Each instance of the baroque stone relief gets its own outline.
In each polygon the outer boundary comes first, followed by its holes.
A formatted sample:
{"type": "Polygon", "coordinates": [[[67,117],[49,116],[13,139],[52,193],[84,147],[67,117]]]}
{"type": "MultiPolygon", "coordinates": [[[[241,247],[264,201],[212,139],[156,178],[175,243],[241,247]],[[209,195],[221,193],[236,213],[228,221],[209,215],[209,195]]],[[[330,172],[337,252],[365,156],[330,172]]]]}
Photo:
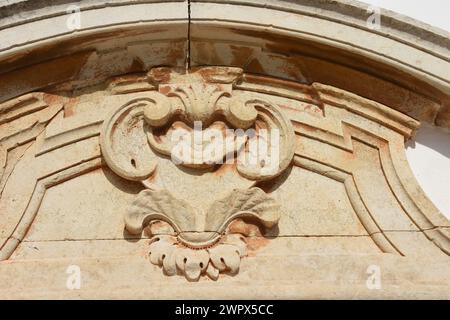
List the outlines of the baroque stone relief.
{"type": "MultiPolygon", "coordinates": [[[[19,271],[51,267],[53,275],[63,270],[56,262],[62,257],[79,257],[83,267],[95,273],[104,270],[122,281],[124,287],[134,286],[135,274],[140,274],[139,283],[164,281],[164,287],[190,291],[184,276],[193,281],[201,277],[204,285],[217,292],[217,286],[235,286],[251,280],[258,286],[266,281],[283,280],[300,288],[311,280],[326,281],[316,267],[327,268],[333,279],[340,277],[343,263],[348,271],[347,279],[353,279],[355,272],[364,275],[365,268],[374,261],[386,262],[393,277],[409,280],[411,267],[420,262],[429,266],[431,259],[447,263],[449,250],[448,223],[424,196],[409,170],[404,154],[404,141],[412,137],[420,123],[387,107],[336,88],[316,83],[309,86],[239,72],[233,68],[207,68],[185,73],[177,70],[155,69],[149,73],[121,76],[99,88],[86,88],[87,94],[68,98],[60,94],[35,93],[17,98],[1,105],[5,122],[1,122],[3,169],[0,204],[2,219],[0,258],[3,279],[19,279],[24,284],[11,286],[36,288],[40,284],[16,276],[19,271]],[[232,101],[242,101],[248,97],[255,102],[262,115],[244,131],[267,128],[267,119],[283,133],[283,119],[289,119],[295,133],[295,154],[291,165],[284,172],[281,165],[274,170],[252,176],[237,167],[240,162],[216,163],[223,155],[237,157],[238,152],[217,152],[217,158],[194,158],[177,165],[171,160],[172,136],[181,128],[192,134],[202,132],[208,137],[216,128],[219,132],[239,128],[226,118],[226,111],[232,101]],[[183,99],[171,93],[167,87],[188,85],[193,82],[230,89],[213,104],[216,109],[200,130],[194,125],[199,118],[185,116],[183,99]],[[157,105],[152,99],[159,94],[177,111],[162,126],[148,124],[143,109],[157,105]],[[154,167],[149,175],[127,178],[150,164],[154,167]],[[224,274],[237,272],[241,274],[216,282],[207,280],[224,274]],[[210,240],[213,245],[196,247],[193,238],[210,240]],[[99,141],[111,147],[110,161],[105,157],[108,151],[101,150],[99,141]],[[336,268],[330,267],[326,259],[342,259],[336,268]],[[217,74],[226,69],[235,76],[217,78],[217,74]],[[164,274],[183,274],[167,282],[164,274]],[[260,230],[247,230],[251,222],[260,225],[260,230]],[[161,267],[149,266],[149,259],[161,267]],[[406,272],[397,272],[400,263],[406,272]],[[123,214],[128,231],[124,232],[123,214]],[[175,208],[184,209],[180,216],[175,208]],[[229,224],[229,217],[237,218],[229,224]]],[[[262,135],[243,135],[246,147],[253,139],[272,140],[262,135]]],[[[88,286],[95,290],[100,282],[89,282],[88,286]]],[[[426,282],[428,276],[424,273],[418,276],[426,282]]],[[[147,290],[144,297],[156,294],[147,290]]]]}
{"type": "Polygon", "coordinates": [[[149,73],[149,79],[158,90],[145,93],[114,110],[104,123],[100,138],[102,154],[108,166],[121,177],[133,181],[140,181],[146,187],[137,197],[125,215],[125,228],[132,234],[140,234],[147,226],[151,237],[150,262],[162,266],[166,275],[184,274],[189,281],[197,281],[203,274],[217,281],[220,272],[238,273],[240,259],[246,255],[246,244],[245,233],[230,232],[229,226],[235,219],[247,219],[267,229],[275,227],[281,215],[281,207],[261,189],[257,187],[257,183],[275,178],[288,168],[293,159],[295,135],[290,121],[285,118],[279,107],[269,101],[248,94],[233,95],[233,86],[242,78],[242,70],[237,68],[215,67],[198,69],[190,73],[164,68],[154,68],[149,73]],[[156,222],[164,222],[166,231],[162,233],[151,226],[156,222]],[[177,150],[181,140],[184,144],[184,149],[177,150]],[[201,191],[196,188],[200,183],[201,191]],[[179,186],[173,186],[174,180],[179,186]]]}
{"type": "MultiPolygon", "coordinates": [[[[450,128],[447,36],[384,11],[387,34],[366,30],[366,7],[355,4],[336,5],[335,1],[267,6],[265,2],[201,3],[189,2],[193,19],[188,18],[187,2],[116,1],[127,5],[93,5],[89,0],[78,4],[88,15],[79,31],[69,32],[64,28],[55,28],[67,14],[64,6],[48,6],[30,16],[31,10],[10,19],[6,13],[1,46],[0,139],[0,284],[0,298],[212,298],[377,298],[447,298],[449,289],[450,222],[432,205],[415,180],[404,154],[404,144],[423,122],[450,128]],[[248,166],[232,164],[215,165],[202,159],[176,166],[168,157],[173,135],[179,127],[191,131],[198,119],[206,123],[201,131],[208,135],[215,129],[240,128],[225,112],[230,103],[247,97],[258,101],[256,107],[277,105],[295,129],[295,154],[291,167],[265,185],[273,172],[254,174],[248,166]],[[171,223],[137,215],[127,220],[152,237],[152,245],[145,237],[131,237],[123,229],[122,215],[132,211],[133,201],[146,212],[162,197],[173,198],[163,212],[171,218],[174,203],[182,203],[193,226],[185,227],[188,231],[208,229],[207,218],[228,209],[231,216],[243,208],[227,205],[231,198],[248,197],[256,213],[259,205],[282,205],[283,211],[264,211],[260,216],[279,212],[280,220],[272,230],[247,236],[239,218],[225,228],[215,248],[188,249],[171,223]],[[148,118],[124,114],[111,138],[113,161],[108,163],[100,150],[99,137],[106,115],[126,105],[134,111],[155,106],[159,98],[163,107],[159,117],[155,108],[148,118]],[[181,257],[195,253],[192,266],[178,258],[191,280],[203,274],[201,286],[189,284],[183,277],[166,278],[158,267],[149,265],[148,250],[158,262],[168,252],[177,251],[181,257]],[[208,282],[208,274],[216,277],[218,270],[203,270],[207,258],[223,268],[221,244],[238,248],[226,260],[229,273],[235,271],[247,249],[239,276],[208,282]],[[147,73],[153,66],[184,66],[187,61],[188,66],[238,66],[244,69],[222,68],[210,77],[208,70],[189,73],[157,69],[147,73]],[[65,290],[68,263],[80,265],[84,276],[81,290],[65,290]],[[211,106],[191,117],[184,115],[185,102],[200,91],[211,106]],[[367,266],[378,264],[382,270],[383,290],[367,290],[367,266]],[[196,82],[201,86],[171,93],[171,87],[196,82]],[[120,179],[120,169],[128,175],[150,174],[130,180],[120,179]],[[352,21],[352,27],[342,22],[342,14],[352,21]],[[168,101],[170,111],[166,125],[164,116],[168,101]],[[226,91],[213,103],[216,91],[226,91]],[[124,118],[136,120],[128,126],[124,118]],[[248,244],[242,247],[241,233],[248,244]],[[144,185],[145,197],[138,196],[144,185]]],[[[166,262],[167,274],[177,270],[177,253],[166,262]]],[[[31,8],[39,2],[23,1],[31,8]]],[[[260,120],[248,128],[265,125],[260,120]]]]}

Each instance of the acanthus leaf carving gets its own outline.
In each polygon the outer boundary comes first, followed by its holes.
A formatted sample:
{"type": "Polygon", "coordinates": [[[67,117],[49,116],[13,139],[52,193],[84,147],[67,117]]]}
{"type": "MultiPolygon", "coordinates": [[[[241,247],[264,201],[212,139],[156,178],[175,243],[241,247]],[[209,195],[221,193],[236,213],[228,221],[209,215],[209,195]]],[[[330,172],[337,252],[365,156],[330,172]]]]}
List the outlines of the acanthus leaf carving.
{"type": "Polygon", "coordinates": [[[227,228],[233,220],[240,218],[247,218],[252,219],[266,228],[270,228],[276,225],[280,217],[280,206],[259,188],[252,188],[245,190],[235,189],[223,199],[215,201],[206,213],[194,209],[186,202],[175,198],[166,190],[143,190],[130,208],[125,217],[125,226],[130,233],[137,234],[141,233],[144,228],[156,221],[165,221],[173,229],[165,234],[151,234],[150,247],[150,260],[153,264],[162,266],[167,275],[184,274],[188,280],[194,281],[199,279],[201,274],[205,274],[216,281],[219,273],[227,271],[233,273],[238,271],[241,257],[245,256],[247,251],[244,235],[229,233],[227,228]]]}
{"type": "Polygon", "coordinates": [[[237,189],[230,192],[225,198],[215,201],[209,209],[206,217],[205,228],[207,230],[216,230],[219,232],[223,232],[230,222],[238,218],[256,218],[265,228],[271,228],[275,226],[280,217],[280,207],[275,200],[267,196],[265,192],[256,187],[244,190],[237,189]]]}

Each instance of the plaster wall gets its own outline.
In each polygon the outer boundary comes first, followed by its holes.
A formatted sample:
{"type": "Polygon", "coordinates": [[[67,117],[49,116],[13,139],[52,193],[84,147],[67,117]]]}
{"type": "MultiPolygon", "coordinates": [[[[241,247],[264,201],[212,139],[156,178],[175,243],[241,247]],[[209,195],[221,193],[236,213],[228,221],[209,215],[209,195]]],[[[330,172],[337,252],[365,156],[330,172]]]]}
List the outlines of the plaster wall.
{"type": "MultiPolygon", "coordinates": [[[[436,128],[424,125],[419,131],[416,137],[416,141],[408,144],[407,149],[407,157],[415,176],[428,196],[445,216],[450,219],[450,135],[436,128]]],[[[429,24],[442,29],[446,31],[450,31],[450,21],[447,16],[447,13],[450,9],[450,2],[439,0],[420,1],[420,0],[366,0],[362,2],[375,6],[394,11],[429,24]]]]}
{"type": "Polygon", "coordinates": [[[430,126],[424,125],[418,132],[415,141],[407,143],[407,157],[413,172],[420,185],[427,195],[444,215],[450,219],[450,135],[446,132],[430,126]]]}

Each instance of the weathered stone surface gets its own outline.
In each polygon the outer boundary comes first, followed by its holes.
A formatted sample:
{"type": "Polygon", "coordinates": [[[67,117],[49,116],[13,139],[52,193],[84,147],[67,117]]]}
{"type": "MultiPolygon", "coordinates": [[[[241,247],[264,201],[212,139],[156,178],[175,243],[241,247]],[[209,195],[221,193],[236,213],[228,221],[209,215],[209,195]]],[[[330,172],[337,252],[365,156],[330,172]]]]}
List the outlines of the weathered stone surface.
{"type": "Polygon", "coordinates": [[[382,258],[378,255],[317,255],[295,256],[285,256],[274,265],[273,258],[263,257],[248,258],[243,261],[241,275],[249,280],[243,281],[237,277],[223,277],[217,282],[206,279],[192,286],[180,285],[176,278],[164,278],[163,282],[156,266],[149,266],[145,258],[136,256],[113,258],[53,259],[37,262],[33,261],[15,260],[8,263],[2,262],[2,270],[0,281],[5,284],[0,290],[3,297],[11,299],[36,297],[57,299],[66,298],[92,298],[96,299],[129,297],[145,299],[183,299],[187,297],[208,299],[213,296],[218,298],[249,297],[262,299],[322,298],[325,294],[328,298],[359,299],[377,298],[392,299],[398,298],[421,299],[435,299],[445,297],[448,293],[448,285],[442,284],[442,278],[450,276],[447,261],[435,263],[431,273],[426,265],[413,259],[388,256],[382,258]],[[67,272],[68,265],[78,265],[83,272],[82,290],[66,290],[67,272]],[[380,290],[369,290],[366,285],[368,267],[375,263],[380,266],[383,282],[380,290]],[[27,287],[29,290],[13,289],[27,287]],[[143,282],[153,286],[142,286],[143,282]],[[326,272],[317,272],[318,268],[326,272]],[[267,265],[272,265],[268,270],[267,265]]]}
{"type": "Polygon", "coordinates": [[[422,121],[448,128],[447,113],[450,43],[446,35],[387,13],[385,30],[376,33],[364,27],[364,9],[347,1],[264,1],[190,2],[190,18],[187,1],[154,2],[142,1],[79,1],[84,21],[80,30],[65,31],[65,3],[53,6],[25,0],[22,5],[31,10],[18,16],[14,4],[0,5],[0,37],[4,35],[0,50],[0,79],[4,85],[0,99],[0,298],[391,298],[448,298],[450,287],[450,223],[423,193],[405,158],[405,141],[413,138],[422,121]],[[80,269],[81,285],[76,291],[69,289],[70,265],[80,269]],[[173,140],[181,130],[187,136],[182,152],[173,154],[178,146],[173,140]],[[374,269],[380,270],[380,288],[372,288],[368,282],[374,269]],[[251,148],[255,141],[270,150],[268,157],[251,148]],[[218,140],[231,136],[231,149],[225,143],[207,154],[218,140]],[[242,155],[257,162],[238,162],[242,155]],[[345,16],[354,25],[338,22],[345,16]],[[207,140],[196,141],[198,135],[207,135],[207,140]]]}

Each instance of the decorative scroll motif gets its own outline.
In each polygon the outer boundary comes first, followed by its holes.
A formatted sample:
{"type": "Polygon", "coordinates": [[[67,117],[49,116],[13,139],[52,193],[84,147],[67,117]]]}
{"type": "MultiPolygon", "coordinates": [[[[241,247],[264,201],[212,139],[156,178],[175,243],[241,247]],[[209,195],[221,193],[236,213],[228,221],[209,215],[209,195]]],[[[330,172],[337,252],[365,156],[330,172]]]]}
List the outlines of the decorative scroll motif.
{"type": "Polygon", "coordinates": [[[141,181],[146,188],[138,196],[125,217],[125,227],[131,234],[140,234],[146,226],[150,226],[156,221],[166,223],[168,232],[164,234],[151,233],[151,262],[162,266],[167,275],[184,274],[188,280],[195,281],[204,273],[216,281],[220,272],[237,273],[241,259],[246,253],[246,241],[243,235],[228,233],[227,227],[236,218],[250,219],[265,228],[274,228],[280,217],[280,207],[259,188],[255,187],[255,183],[277,177],[291,164],[294,154],[294,131],[290,123],[275,104],[243,93],[235,94],[232,87],[242,77],[242,70],[237,68],[213,67],[199,69],[191,73],[185,74],[166,68],[154,68],[148,74],[149,81],[157,90],[134,95],[131,100],[116,109],[105,121],[101,134],[101,147],[103,156],[108,166],[118,175],[131,181],[141,181]],[[205,184],[205,190],[211,190],[219,184],[219,176],[222,171],[227,172],[218,201],[213,199],[208,208],[194,208],[191,204],[191,198],[196,196],[188,184],[205,184]],[[187,193],[166,188],[167,178],[162,172],[172,172],[179,171],[182,176],[180,183],[186,185],[187,193]],[[173,154],[179,142],[175,137],[181,129],[186,135],[188,148],[183,150],[178,158],[173,154]],[[168,168],[168,156],[177,166],[168,168]],[[213,179],[204,172],[217,173],[218,177],[213,179]],[[260,156],[261,145],[267,151],[264,156],[260,156]],[[205,157],[205,150],[214,150],[205,157]],[[189,182],[192,176],[201,179],[189,182]],[[226,143],[217,145],[217,139],[226,143]],[[258,145],[257,153],[251,148],[258,145]],[[241,156],[248,161],[240,161],[241,156]],[[199,134],[202,140],[196,140],[199,134]],[[256,159],[253,163],[247,159],[256,159]]]}
{"type": "MultiPolygon", "coordinates": [[[[278,157],[278,166],[273,170],[261,170],[266,165],[264,161],[255,166],[249,166],[239,162],[236,169],[242,176],[255,181],[267,180],[277,176],[289,166],[294,154],[294,132],[289,120],[285,119],[277,106],[267,101],[263,101],[244,94],[236,96],[232,95],[232,87],[234,82],[238,81],[242,73],[242,69],[214,67],[216,68],[202,68],[197,73],[181,75],[166,68],[152,69],[149,74],[150,80],[158,85],[158,91],[151,91],[130,101],[116,110],[105,122],[101,138],[102,153],[108,165],[119,175],[126,179],[140,181],[150,177],[156,169],[158,159],[153,156],[149,146],[158,153],[169,156],[172,146],[160,134],[160,130],[170,139],[170,129],[180,124],[186,124],[186,130],[192,129],[193,122],[200,122],[204,128],[218,124],[225,128],[247,129],[253,127],[257,130],[263,128],[270,132],[275,131],[279,134],[278,157]]],[[[182,164],[189,167],[211,167],[223,160],[226,150],[216,156],[216,160],[198,164],[194,161],[182,164]]],[[[242,147],[237,142],[234,151],[242,147]]],[[[270,150],[270,137],[266,137],[269,145],[270,150]]]]}

